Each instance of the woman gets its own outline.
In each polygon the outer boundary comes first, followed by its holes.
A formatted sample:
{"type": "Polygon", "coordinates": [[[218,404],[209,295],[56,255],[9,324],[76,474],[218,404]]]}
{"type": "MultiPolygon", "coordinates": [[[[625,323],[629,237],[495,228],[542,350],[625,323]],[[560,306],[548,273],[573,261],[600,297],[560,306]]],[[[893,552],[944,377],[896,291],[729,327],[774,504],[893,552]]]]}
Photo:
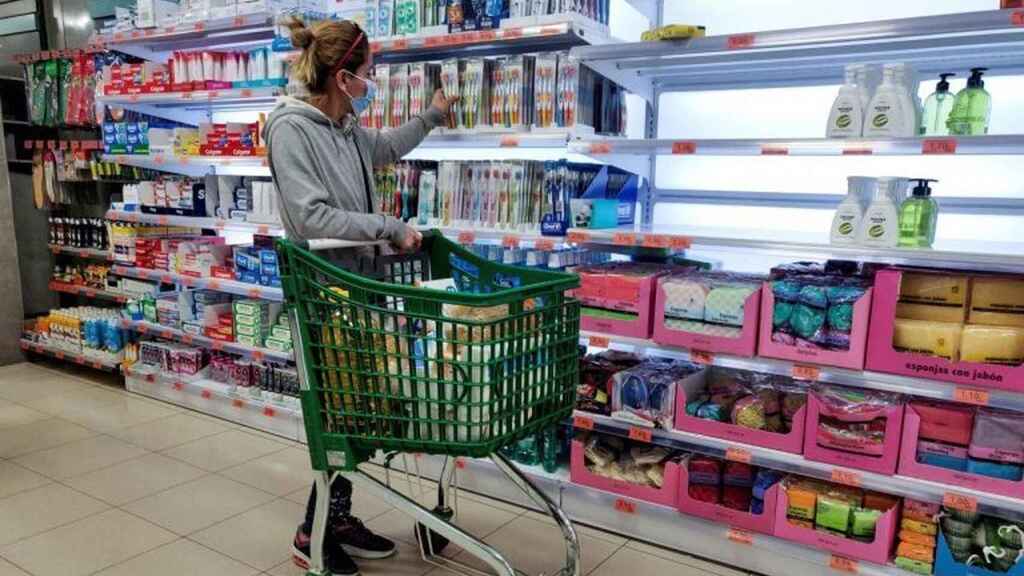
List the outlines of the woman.
{"type": "MultiPolygon", "coordinates": [[[[357,24],[349,21],[325,21],[308,28],[298,19],[290,24],[292,44],[302,51],[292,68],[292,86],[298,88],[302,97],[281,97],[264,130],[271,171],[280,200],[282,218],[288,237],[296,239],[328,238],[361,241],[386,240],[400,250],[417,250],[422,238],[419,232],[394,217],[374,213],[373,167],[393,163],[416,147],[434,126],[442,125],[453,99],[446,99],[440,90],[433,96],[432,107],[402,126],[391,130],[370,130],[359,127],[357,117],[369,107],[377,90],[369,75],[373,65],[369,41],[357,24]]],[[[352,484],[340,476],[332,483],[328,527],[323,549],[326,567],[336,576],[357,575],[358,569],[352,558],[387,558],[396,552],[394,543],[369,531],[350,513],[352,484]]],[[[308,502],[305,520],[299,527],[293,543],[294,563],[306,569],[310,560],[310,540],[316,497],[315,485],[308,502]]],[[[369,247],[331,254],[331,260],[353,261],[361,252],[374,250],[369,247]]]]}

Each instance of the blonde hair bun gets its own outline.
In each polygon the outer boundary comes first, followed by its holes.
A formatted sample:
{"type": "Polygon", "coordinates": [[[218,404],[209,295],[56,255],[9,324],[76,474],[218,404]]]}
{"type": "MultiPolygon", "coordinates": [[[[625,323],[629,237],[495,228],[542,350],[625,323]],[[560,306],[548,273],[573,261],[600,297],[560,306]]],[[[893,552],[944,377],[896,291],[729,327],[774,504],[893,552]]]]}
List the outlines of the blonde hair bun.
{"type": "Polygon", "coordinates": [[[291,41],[293,46],[299,49],[304,49],[310,46],[315,39],[314,31],[306,26],[304,22],[298,18],[293,18],[287,23],[290,30],[291,41]]]}

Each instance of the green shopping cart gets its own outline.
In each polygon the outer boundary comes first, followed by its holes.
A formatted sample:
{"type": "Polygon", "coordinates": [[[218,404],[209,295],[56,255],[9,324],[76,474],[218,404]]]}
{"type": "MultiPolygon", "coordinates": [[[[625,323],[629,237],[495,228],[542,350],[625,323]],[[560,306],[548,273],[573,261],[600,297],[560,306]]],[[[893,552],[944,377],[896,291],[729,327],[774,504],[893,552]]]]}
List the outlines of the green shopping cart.
{"type": "Polygon", "coordinates": [[[449,522],[450,512],[442,502],[457,466],[443,467],[439,508],[431,511],[358,467],[379,454],[422,454],[491,459],[504,474],[557,522],[566,540],[567,561],[557,576],[579,576],[579,542],[565,513],[498,450],[566,418],[572,410],[578,376],[579,303],[566,294],[579,284],[575,275],[495,264],[432,231],[425,234],[418,253],[364,257],[343,269],[313,252],[355,245],[344,241],[277,242],[283,286],[294,338],[304,421],[318,495],[314,520],[311,575],[326,576],[320,547],[325,531],[331,474],[339,474],[414,518],[423,559],[467,574],[483,573],[439,554],[448,541],[461,547],[500,576],[519,574],[499,552],[449,522]]]}

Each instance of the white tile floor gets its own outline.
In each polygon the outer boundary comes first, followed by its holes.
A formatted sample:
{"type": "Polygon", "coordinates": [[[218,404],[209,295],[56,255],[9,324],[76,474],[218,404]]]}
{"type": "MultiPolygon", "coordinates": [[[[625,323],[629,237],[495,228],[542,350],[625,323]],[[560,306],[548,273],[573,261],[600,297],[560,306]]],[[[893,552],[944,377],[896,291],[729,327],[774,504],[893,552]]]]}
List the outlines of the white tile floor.
{"type": "MultiPolygon", "coordinates": [[[[142,574],[153,576],[303,576],[290,562],[290,542],[305,505],[310,478],[305,447],[283,439],[249,433],[245,428],[125,392],[113,377],[102,378],[69,366],[26,364],[0,367],[0,576],[124,576],[142,574]]],[[[551,523],[521,509],[471,494],[460,500],[460,525],[504,551],[517,567],[532,574],[556,569],[562,557],[560,534],[551,523]]],[[[596,576],[740,576],[739,571],[592,529],[580,528],[584,574],[596,576]]],[[[400,554],[391,560],[361,563],[364,575],[440,576],[446,573],[420,560],[409,518],[380,501],[356,494],[355,510],[373,529],[398,541],[400,554]]]]}

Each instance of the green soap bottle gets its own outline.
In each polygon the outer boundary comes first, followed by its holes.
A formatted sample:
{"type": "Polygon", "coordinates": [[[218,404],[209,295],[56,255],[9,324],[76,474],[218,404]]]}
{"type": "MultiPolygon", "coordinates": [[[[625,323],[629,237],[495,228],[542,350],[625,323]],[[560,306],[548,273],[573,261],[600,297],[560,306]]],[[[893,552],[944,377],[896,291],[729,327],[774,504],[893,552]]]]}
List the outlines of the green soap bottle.
{"type": "Polygon", "coordinates": [[[957,93],[952,110],[949,115],[948,123],[949,133],[955,135],[983,135],[988,133],[992,102],[991,96],[984,88],[983,74],[988,68],[972,68],[966,88],[957,93]]]}
{"type": "Polygon", "coordinates": [[[928,179],[913,179],[917,183],[911,196],[904,201],[899,212],[899,239],[898,243],[899,247],[930,248],[934,242],[938,212],[938,205],[932,197],[929,182],[936,182],[936,180],[928,179]]]}

